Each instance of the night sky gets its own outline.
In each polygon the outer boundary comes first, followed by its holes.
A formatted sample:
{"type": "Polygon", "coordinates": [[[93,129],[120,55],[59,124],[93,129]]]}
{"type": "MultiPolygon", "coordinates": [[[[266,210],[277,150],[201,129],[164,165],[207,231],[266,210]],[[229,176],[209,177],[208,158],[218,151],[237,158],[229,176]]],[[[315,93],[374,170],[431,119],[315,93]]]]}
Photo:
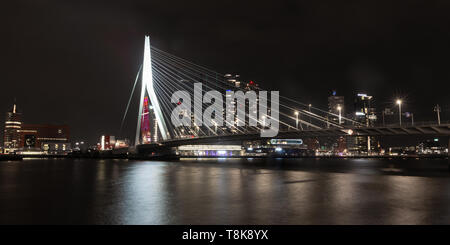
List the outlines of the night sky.
{"type": "MultiPolygon", "coordinates": [[[[439,104],[443,107],[442,120],[450,120],[449,88],[450,74],[450,1],[335,1],[230,1],[160,1],[128,0],[120,2],[108,1],[18,0],[2,3],[0,10],[0,73],[0,123],[16,97],[19,109],[23,112],[26,123],[67,123],[71,126],[73,140],[88,140],[92,144],[103,134],[118,135],[121,119],[142,57],[145,34],[149,34],[155,47],[223,73],[238,73],[245,81],[254,80],[268,90],[279,90],[281,95],[323,108],[327,108],[327,98],[334,89],[346,98],[347,108],[352,107],[353,95],[357,92],[365,92],[374,96],[378,108],[393,107],[394,99],[399,96],[405,99],[404,110],[413,112],[416,121],[435,120],[434,105],[439,104]]],[[[128,118],[125,131],[130,134],[134,131],[137,106],[135,102],[128,118]]]]}

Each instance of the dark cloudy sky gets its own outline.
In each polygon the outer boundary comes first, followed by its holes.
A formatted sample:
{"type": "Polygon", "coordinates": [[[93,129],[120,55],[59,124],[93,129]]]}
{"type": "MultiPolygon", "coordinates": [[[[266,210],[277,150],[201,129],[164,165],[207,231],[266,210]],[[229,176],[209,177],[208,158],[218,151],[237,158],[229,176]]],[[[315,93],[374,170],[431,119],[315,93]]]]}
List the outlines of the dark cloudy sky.
{"type": "MultiPolygon", "coordinates": [[[[122,116],[138,67],[141,62],[145,34],[150,34],[154,46],[222,73],[238,73],[246,80],[256,80],[266,89],[279,90],[281,95],[326,108],[328,96],[334,88],[345,97],[349,107],[355,92],[364,91],[375,97],[378,108],[391,107],[395,97],[400,96],[406,99],[405,110],[414,112],[416,121],[434,120],[433,106],[438,103],[444,107],[443,117],[449,121],[450,45],[450,1],[362,1],[320,1],[231,1],[148,1],[140,0],[112,1],[18,0],[2,3],[0,10],[0,82],[0,115],[9,109],[15,97],[27,123],[66,123],[71,126],[74,140],[87,139],[92,143],[102,134],[117,134],[122,116]]],[[[127,123],[127,132],[133,132],[135,123],[131,117],[127,123]]]]}

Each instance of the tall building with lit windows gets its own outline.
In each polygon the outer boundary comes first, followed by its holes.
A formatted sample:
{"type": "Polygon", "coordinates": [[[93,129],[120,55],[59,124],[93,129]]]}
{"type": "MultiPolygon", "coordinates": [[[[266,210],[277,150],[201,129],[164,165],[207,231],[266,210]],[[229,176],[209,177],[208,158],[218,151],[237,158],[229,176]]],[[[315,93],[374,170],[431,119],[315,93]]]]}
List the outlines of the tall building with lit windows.
{"type": "Polygon", "coordinates": [[[144,99],[142,111],[141,122],[141,142],[144,144],[155,143],[159,141],[160,135],[154,109],[149,98],[150,97],[145,96],[144,99]]]}
{"type": "Polygon", "coordinates": [[[240,88],[241,86],[240,75],[225,74],[224,76],[225,82],[229,84],[229,86],[235,87],[236,88],[240,88]]]}
{"type": "Polygon", "coordinates": [[[22,114],[17,111],[17,107],[14,103],[12,110],[9,112],[7,112],[5,121],[4,130],[4,152],[7,153],[11,153],[17,150],[20,146],[20,131],[22,127],[22,114]]]}
{"type": "Polygon", "coordinates": [[[354,120],[363,124],[367,126],[374,126],[375,123],[377,119],[376,114],[376,110],[374,106],[374,100],[373,96],[370,96],[364,93],[359,93],[355,96],[354,103],[355,111],[354,116],[354,120]]]}
{"type": "Polygon", "coordinates": [[[328,102],[329,112],[333,114],[333,115],[330,116],[330,120],[331,120],[335,123],[339,123],[339,113],[341,116],[341,123],[342,125],[344,122],[342,119],[345,115],[344,98],[344,96],[338,96],[336,95],[336,91],[333,91],[331,96],[328,97],[328,102]]]}
{"type": "Polygon", "coordinates": [[[22,120],[22,113],[17,112],[17,107],[14,103],[12,111],[7,112],[4,129],[4,153],[14,153],[23,155],[28,154],[65,154],[71,151],[71,146],[69,142],[70,138],[70,130],[68,125],[33,124],[24,124],[22,120]]]}
{"type": "MultiPolygon", "coordinates": [[[[371,127],[375,125],[377,119],[375,106],[374,105],[374,97],[366,94],[367,93],[358,93],[354,99],[354,112],[353,119],[361,124],[361,126],[371,127]]],[[[373,136],[357,136],[348,138],[348,147],[349,151],[354,152],[360,154],[367,154],[371,153],[376,152],[380,149],[379,143],[377,138],[373,136]]]]}
{"type": "MultiPolygon", "coordinates": [[[[228,85],[227,89],[223,92],[226,96],[224,100],[224,106],[225,110],[224,119],[225,119],[227,114],[235,115],[235,120],[233,126],[226,124],[225,123],[223,129],[221,130],[233,133],[242,132],[240,133],[247,132],[251,132],[256,130],[256,128],[249,126],[249,121],[250,121],[249,117],[250,113],[249,102],[247,99],[244,104],[239,104],[236,99],[231,102],[234,108],[227,108],[227,105],[226,105],[229,95],[226,95],[226,91],[242,91],[244,94],[249,91],[254,91],[257,97],[260,90],[259,85],[253,81],[245,82],[240,80],[240,75],[225,74],[225,81],[228,85]],[[238,122],[237,111],[238,107],[244,107],[245,111],[245,119],[244,126],[237,126],[238,122]]],[[[268,109],[268,110],[270,114],[270,109],[268,109]]],[[[258,96],[257,98],[258,102],[258,96]]]]}

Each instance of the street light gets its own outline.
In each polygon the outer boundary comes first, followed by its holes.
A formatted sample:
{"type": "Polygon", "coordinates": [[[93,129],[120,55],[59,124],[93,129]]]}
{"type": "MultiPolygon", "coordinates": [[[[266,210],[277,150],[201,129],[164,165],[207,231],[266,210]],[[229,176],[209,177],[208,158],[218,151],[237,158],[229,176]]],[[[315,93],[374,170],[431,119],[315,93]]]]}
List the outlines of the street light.
{"type": "Polygon", "coordinates": [[[341,106],[338,106],[337,109],[339,112],[339,126],[341,123],[341,110],[342,110],[341,106]]]}
{"type": "MultiPolygon", "coordinates": [[[[308,105],[309,109],[310,114],[311,112],[311,110],[312,104],[310,104],[308,105]]],[[[309,116],[309,122],[311,125],[311,116],[309,116]]],[[[307,125],[307,128],[309,128],[309,125],[307,125]]]]}
{"type": "Polygon", "coordinates": [[[298,117],[299,113],[300,112],[296,111],[294,113],[296,117],[296,129],[298,129],[298,117]]]}
{"type": "Polygon", "coordinates": [[[402,100],[398,99],[396,102],[399,106],[399,123],[401,127],[401,108],[402,100]]]}
{"type": "Polygon", "coordinates": [[[266,116],[263,115],[262,117],[263,121],[263,123],[262,127],[265,127],[265,122],[266,116]]]}
{"type": "Polygon", "coordinates": [[[215,127],[214,133],[215,132],[216,135],[217,133],[217,124],[214,120],[213,122],[215,127]]]}

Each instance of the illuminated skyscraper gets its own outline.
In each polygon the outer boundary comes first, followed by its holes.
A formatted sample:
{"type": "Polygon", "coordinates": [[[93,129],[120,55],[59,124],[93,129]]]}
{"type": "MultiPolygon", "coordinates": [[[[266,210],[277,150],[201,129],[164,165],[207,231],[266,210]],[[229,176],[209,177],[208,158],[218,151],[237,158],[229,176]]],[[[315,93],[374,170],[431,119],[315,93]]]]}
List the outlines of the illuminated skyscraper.
{"type": "Polygon", "coordinates": [[[141,132],[142,142],[143,144],[147,144],[151,142],[150,123],[150,118],[149,120],[150,115],[149,108],[149,104],[148,97],[145,97],[144,100],[144,106],[142,109],[142,114],[141,121],[142,119],[141,126],[141,132]]]}
{"type": "MultiPolygon", "coordinates": [[[[374,98],[364,93],[358,93],[355,97],[354,102],[355,110],[354,115],[354,120],[368,127],[374,126],[377,119],[376,112],[374,105],[374,98]]],[[[355,137],[350,137],[348,140],[348,147],[350,151],[356,152],[360,154],[368,154],[371,152],[378,150],[378,143],[376,137],[370,136],[357,136],[355,137]]]]}
{"type": "Polygon", "coordinates": [[[142,111],[141,124],[141,135],[142,143],[145,144],[153,143],[158,142],[158,141],[160,134],[158,131],[158,125],[154,111],[153,107],[150,103],[149,97],[145,97],[144,100],[142,111]]]}
{"type": "Polygon", "coordinates": [[[226,82],[230,84],[228,85],[236,88],[239,88],[241,84],[240,80],[239,82],[240,76],[240,75],[225,74],[224,77],[226,82]]]}
{"type": "Polygon", "coordinates": [[[370,96],[364,93],[358,93],[355,97],[354,104],[355,108],[354,119],[355,120],[367,126],[374,126],[376,119],[377,119],[376,114],[376,110],[374,106],[374,100],[373,96],[370,96]]]}
{"type": "Polygon", "coordinates": [[[12,109],[12,111],[8,112],[7,113],[5,121],[4,130],[4,151],[5,153],[9,153],[13,152],[19,148],[20,144],[20,131],[22,127],[22,114],[17,112],[17,108],[15,103],[12,109]]]}
{"type": "Polygon", "coordinates": [[[328,97],[328,100],[329,112],[335,115],[331,116],[330,115],[330,119],[336,123],[339,123],[339,115],[340,113],[343,117],[345,115],[344,96],[338,96],[336,95],[336,91],[333,91],[332,95],[328,97]]]}

